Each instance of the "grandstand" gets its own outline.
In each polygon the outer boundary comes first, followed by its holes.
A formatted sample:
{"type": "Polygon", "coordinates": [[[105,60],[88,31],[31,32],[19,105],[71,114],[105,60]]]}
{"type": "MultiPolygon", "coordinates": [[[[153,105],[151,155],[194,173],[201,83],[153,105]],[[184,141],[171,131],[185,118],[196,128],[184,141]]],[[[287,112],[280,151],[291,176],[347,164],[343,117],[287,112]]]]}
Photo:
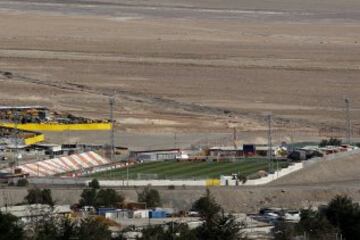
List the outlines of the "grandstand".
{"type": "MultiPolygon", "coordinates": [[[[98,154],[92,151],[82,153],[74,154],[67,156],[28,163],[16,166],[21,169],[23,173],[27,173],[31,176],[37,176],[41,177],[58,175],[76,171],[83,170],[100,166],[104,165],[109,163],[110,161],[102,157],[98,154]]],[[[12,168],[8,168],[0,170],[0,171],[4,173],[12,173],[12,168]]]]}

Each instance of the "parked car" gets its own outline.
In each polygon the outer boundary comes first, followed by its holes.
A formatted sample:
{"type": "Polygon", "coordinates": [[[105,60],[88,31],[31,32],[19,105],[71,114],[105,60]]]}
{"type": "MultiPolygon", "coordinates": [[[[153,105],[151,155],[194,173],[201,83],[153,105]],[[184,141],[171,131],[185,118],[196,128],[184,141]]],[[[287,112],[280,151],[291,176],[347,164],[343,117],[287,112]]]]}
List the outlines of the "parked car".
{"type": "Polygon", "coordinates": [[[284,214],[283,219],[288,222],[299,222],[301,218],[300,215],[300,211],[294,210],[292,211],[286,211],[284,214]]]}

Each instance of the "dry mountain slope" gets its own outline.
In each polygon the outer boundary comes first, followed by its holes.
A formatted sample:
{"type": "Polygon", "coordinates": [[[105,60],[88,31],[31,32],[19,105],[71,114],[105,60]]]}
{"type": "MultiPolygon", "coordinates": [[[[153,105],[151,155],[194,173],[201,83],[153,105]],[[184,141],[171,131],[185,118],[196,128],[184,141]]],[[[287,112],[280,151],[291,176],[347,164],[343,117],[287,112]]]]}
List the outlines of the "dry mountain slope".
{"type": "Polygon", "coordinates": [[[301,170],[288,175],[270,184],[273,185],[299,185],[335,183],[347,182],[356,181],[360,181],[360,151],[356,150],[350,155],[346,155],[350,153],[341,154],[333,160],[322,160],[318,161],[313,164],[306,164],[303,170],[301,170]]]}

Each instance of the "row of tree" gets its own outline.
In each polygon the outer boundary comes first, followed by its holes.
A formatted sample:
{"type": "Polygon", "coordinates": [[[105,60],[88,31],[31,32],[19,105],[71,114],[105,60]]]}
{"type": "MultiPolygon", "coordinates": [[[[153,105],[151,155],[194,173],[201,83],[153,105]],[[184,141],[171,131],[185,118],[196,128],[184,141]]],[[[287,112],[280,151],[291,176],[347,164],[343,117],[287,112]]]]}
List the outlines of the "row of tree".
{"type": "Polygon", "coordinates": [[[344,196],[337,196],[326,205],[317,210],[305,209],[301,211],[301,219],[299,223],[295,224],[280,222],[277,224],[274,231],[275,239],[280,240],[291,240],[296,238],[296,236],[303,235],[306,239],[327,240],[337,239],[356,240],[360,239],[360,208],[358,203],[354,203],[351,198],[344,196]]]}
{"type": "MultiPolygon", "coordinates": [[[[79,204],[81,207],[86,206],[92,206],[96,208],[104,207],[109,208],[115,208],[122,207],[125,197],[112,189],[107,188],[103,190],[96,179],[94,179],[89,183],[89,187],[82,191],[80,201],[79,199],[79,204]]],[[[52,206],[55,204],[50,189],[44,189],[34,188],[28,190],[28,194],[24,198],[26,204],[46,204],[52,206]]],[[[138,202],[145,203],[147,208],[153,208],[161,206],[161,200],[159,192],[155,189],[153,189],[148,186],[138,193],[138,202]]]]}
{"type": "MultiPolygon", "coordinates": [[[[80,206],[92,206],[96,208],[103,207],[120,207],[123,205],[124,197],[113,189],[101,189],[99,182],[94,178],[89,184],[89,188],[84,189],[81,195],[81,198],[79,202],[80,206]]],[[[147,186],[142,192],[138,193],[138,202],[145,203],[147,208],[153,208],[161,206],[161,202],[160,195],[158,191],[147,186]]]]}
{"type": "Polygon", "coordinates": [[[29,224],[25,227],[19,223],[19,220],[14,216],[10,214],[5,214],[0,212],[0,240],[108,240],[112,239],[108,226],[104,221],[95,217],[88,217],[78,221],[73,221],[67,218],[57,217],[49,215],[44,215],[40,217],[33,218],[29,224]]]}

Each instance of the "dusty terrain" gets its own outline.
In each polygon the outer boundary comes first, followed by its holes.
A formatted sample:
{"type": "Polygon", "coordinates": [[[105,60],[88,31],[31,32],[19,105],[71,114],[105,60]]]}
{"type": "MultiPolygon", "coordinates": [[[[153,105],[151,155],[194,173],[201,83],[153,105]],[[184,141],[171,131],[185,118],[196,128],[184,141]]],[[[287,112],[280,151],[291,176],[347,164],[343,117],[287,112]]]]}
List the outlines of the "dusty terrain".
{"type": "Polygon", "coordinates": [[[93,0],[43,0],[29,1],[0,1],[0,99],[1,105],[12,104],[38,104],[95,118],[108,117],[108,95],[116,94],[116,116],[119,134],[123,132],[154,134],[149,138],[155,139],[162,134],[170,134],[166,141],[173,139],[173,132],[194,134],[184,140],[189,143],[203,138],[202,132],[230,133],[235,126],[239,131],[265,129],[264,112],[273,112],[276,128],[300,132],[302,129],[313,130],[316,135],[322,127],[344,128],[344,96],[351,97],[353,110],[352,115],[355,133],[358,132],[360,76],[360,3],[354,0],[336,1],[300,1],[294,0],[250,1],[202,1],[184,0],[180,1],[160,0],[141,1],[93,0]]]}
{"type": "Polygon", "coordinates": [[[356,183],[360,182],[359,169],[360,169],[359,152],[357,154],[332,160],[328,160],[316,161],[312,164],[305,165],[306,167],[299,171],[295,172],[277,180],[270,184],[275,186],[304,185],[317,185],[321,184],[323,185],[335,183],[340,183],[344,184],[352,182],[356,183]]]}

